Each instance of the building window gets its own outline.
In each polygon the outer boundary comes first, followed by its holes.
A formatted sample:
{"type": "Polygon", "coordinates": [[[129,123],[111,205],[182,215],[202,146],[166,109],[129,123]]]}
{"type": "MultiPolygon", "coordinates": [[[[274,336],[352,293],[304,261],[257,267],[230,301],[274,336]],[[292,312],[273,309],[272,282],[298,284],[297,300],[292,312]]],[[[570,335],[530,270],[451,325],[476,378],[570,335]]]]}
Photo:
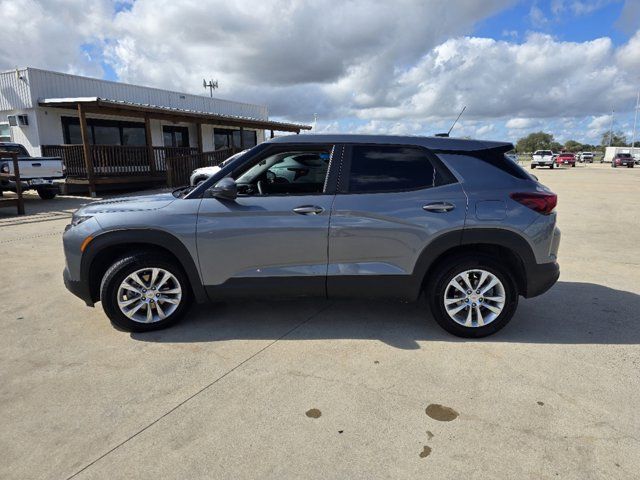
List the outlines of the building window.
{"type": "Polygon", "coordinates": [[[0,142],[11,142],[11,132],[10,127],[8,123],[0,123],[0,142]]]}
{"type": "Polygon", "coordinates": [[[250,130],[242,130],[242,137],[243,141],[241,143],[241,131],[238,129],[230,129],[214,128],[214,144],[215,150],[223,149],[232,147],[237,149],[244,148],[251,148],[257,144],[257,140],[256,131],[250,130]]]}
{"type": "MultiPolygon", "coordinates": [[[[114,120],[90,119],[87,119],[88,136],[90,144],[99,145],[113,145],[142,146],[146,146],[146,133],[144,123],[114,120]]],[[[79,119],[75,117],[62,117],[62,125],[65,144],[82,144],[82,139],[80,128],[79,119]]]]}
{"type": "Polygon", "coordinates": [[[187,127],[173,126],[163,126],[164,147],[189,147],[189,132],[187,127]]]}

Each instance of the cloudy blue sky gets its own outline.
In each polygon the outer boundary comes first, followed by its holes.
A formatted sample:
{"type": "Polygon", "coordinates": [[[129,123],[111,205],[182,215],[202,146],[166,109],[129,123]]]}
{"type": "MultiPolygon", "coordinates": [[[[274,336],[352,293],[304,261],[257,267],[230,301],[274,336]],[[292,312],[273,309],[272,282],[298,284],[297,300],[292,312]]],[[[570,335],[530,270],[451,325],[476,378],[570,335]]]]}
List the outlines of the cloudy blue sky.
{"type": "Polygon", "coordinates": [[[106,0],[0,0],[4,20],[0,38],[0,69],[32,66],[202,94],[202,77],[219,79],[218,97],[269,105],[272,118],[311,123],[315,112],[319,115],[318,130],[367,133],[430,134],[446,130],[462,106],[468,106],[462,121],[454,131],[455,135],[514,140],[534,130],[552,131],[559,140],[597,141],[609,125],[611,109],[615,109],[615,128],[631,136],[635,98],[640,85],[640,0],[397,0],[393,2],[362,0],[297,1],[155,0],[116,1],[106,0]]]}

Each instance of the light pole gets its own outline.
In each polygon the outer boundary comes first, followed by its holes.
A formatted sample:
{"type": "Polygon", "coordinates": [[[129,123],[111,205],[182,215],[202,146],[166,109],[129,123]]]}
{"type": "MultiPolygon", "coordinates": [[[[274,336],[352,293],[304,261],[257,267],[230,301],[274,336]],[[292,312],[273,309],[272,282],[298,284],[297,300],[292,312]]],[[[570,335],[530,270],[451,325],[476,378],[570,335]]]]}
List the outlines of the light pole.
{"type": "Polygon", "coordinates": [[[314,117],[312,131],[314,134],[317,133],[317,124],[318,114],[316,113],[314,113],[314,117]]]}
{"type": "Polygon", "coordinates": [[[634,124],[633,128],[632,143],[632,151],[631,149],[632,157],[635,152],[634,149],[635,145],[636,133],[636,126],[638,114],[638,110],[640,109],[640,89],[638,92],[636,105],[635,108],[634,124]]]}

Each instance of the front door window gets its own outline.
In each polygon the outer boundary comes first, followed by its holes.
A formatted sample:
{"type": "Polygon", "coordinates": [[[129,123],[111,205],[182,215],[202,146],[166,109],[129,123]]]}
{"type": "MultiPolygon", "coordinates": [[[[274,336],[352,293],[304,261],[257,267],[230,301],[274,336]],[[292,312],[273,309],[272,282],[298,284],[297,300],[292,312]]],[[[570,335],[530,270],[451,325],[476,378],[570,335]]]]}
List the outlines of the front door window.
{"type": "Polygon", "coordinates": [[[239,175],[236,180],[240,194],[249,195],[283,195],[322,194],[328,170],[330,155],[330,150],[319,149],[315,150],[288,151],[272,154],[261,160],[239,175]]]}

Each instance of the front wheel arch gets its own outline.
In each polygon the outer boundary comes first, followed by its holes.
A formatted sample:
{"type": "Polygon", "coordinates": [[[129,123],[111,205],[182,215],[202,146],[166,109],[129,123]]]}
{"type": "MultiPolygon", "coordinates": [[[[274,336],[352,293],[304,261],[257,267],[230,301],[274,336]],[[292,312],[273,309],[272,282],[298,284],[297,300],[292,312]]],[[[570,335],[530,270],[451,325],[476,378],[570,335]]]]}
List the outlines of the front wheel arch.
{"type": "Polygon", "coordinates": [[[203,304],[208,298],[202,283],[195,261],[185,245],[177,238],[166,232],[148,229],[138,230],[133,229],[108,232],[100,235],[90,242],[82,257],[81,266],[81,280],[90,287],[91,300],[95,302],[99,300],[100,283],[104,274],[111,265],[119,259],[134,252],[158,253],[165,256],[181,266],[187,277],[191,291],[196,301],[203,304]]]}

